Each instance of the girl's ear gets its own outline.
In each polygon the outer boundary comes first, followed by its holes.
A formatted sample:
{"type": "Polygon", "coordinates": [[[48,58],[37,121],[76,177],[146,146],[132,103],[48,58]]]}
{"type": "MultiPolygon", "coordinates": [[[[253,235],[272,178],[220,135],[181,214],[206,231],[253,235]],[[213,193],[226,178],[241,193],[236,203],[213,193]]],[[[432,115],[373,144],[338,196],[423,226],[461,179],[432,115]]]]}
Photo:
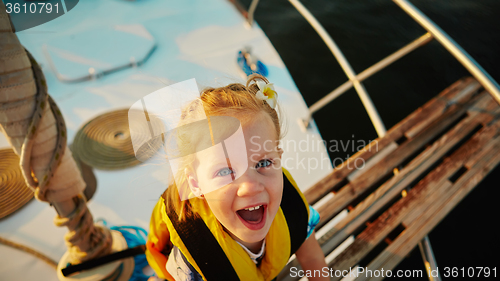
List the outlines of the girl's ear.
{"type": "Polygon", "coordinates": [[[196,178],[192,172],[187,168],[185,169],[185,173],[187,180],[188,184],[193,195],[201,199],[203,198],[203,194],[200,187],[199,188],[198,182],[196,178]]]}
{"type": "Polygon", "coordinates": [[[276,150],[279,156],[279,157],[273,166],[276,168],[279,168],[281,171],[282,165],[281,161],[282,159],[283,149],[279,147],[277,147],[276,150]]]}
{"type": "Polygon", "coordinates": [[[281,159],[283,153],[283,149],[279,147],[277,147],[277,151],[279,155],[280,159],[281,159]]]}

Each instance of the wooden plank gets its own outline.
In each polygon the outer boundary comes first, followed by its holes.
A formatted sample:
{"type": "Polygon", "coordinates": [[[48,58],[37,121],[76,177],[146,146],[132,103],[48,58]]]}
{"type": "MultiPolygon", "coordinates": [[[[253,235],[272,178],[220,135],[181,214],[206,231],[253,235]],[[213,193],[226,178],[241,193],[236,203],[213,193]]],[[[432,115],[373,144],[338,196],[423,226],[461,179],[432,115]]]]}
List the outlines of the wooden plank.
{"type": "MultiPolygon", "coordinates": [[[[440,99],[446,102],[447,105],[458,103],[463,103],[467,101],[469,97],[467,93],[472,93],[477,91],[479,88],[481,86],[475,83],[470,83],[472,84],[465,85],[464,89],[457,93],[457,95],[451,98],[447,97],[438,96],[437,99],[440,99]]],[[[428,113],[432,116],[430,116],[406,131],[404,135],[408,138],[412,138],[419,133],[442,113],[436,110],[428,113]]]]}
{"type": "MultiPolygon", "coordinates": [[[[499,146],[499,138],[494,139],[494,143],[490,141],[491,137],[498,133],[499,126],[493,129],[489,128],[482,131],[484,132],[476,134],[475,140],[469,141],[467,145],[463,147],[458,151],[447,161],[439,168],[434,171],[434,176],[430,175],[423,181],[429,181],[431,182],[437,178],[443,179],[443,175],[446,182],[450,183],[446,178],[450,173],[446,172],[450,170],[449,166],[454,168],[451,170],[457,170],[457,162],[462,162],[466,161],[463,157],[463,155],[472,153],[481,155],[480,159],[485,159],[493,155],[495,157],[499,156],[498,152],[499,146]],[[491,147],[495,147],[496,154],[491,154],[491,147]],[[479,146],[480,152],[476,151],[479,146]],[[483,146],[486,141],[487,145],[483,146]]],[[[391,251],[397,245],[399,237],[406,235],[411,235],[415,229],[406,229],[388,248],[384,253],[391,251]]],[[[450,189],[447,189],[445,194],[435,194],[434,198],[440,200],[447,200],[453,195],[449,194],[450,189]]],[[[436,212],[433,208],[440,205],[431,203],[424,209],[430,217],[436,212]]],[[[407,217],[403,222],[414,221],[422,221],[422,216],[417,219],[407,217]]],[[[380,268],[380,263],[372,262],[369,268],[380,268]]],[[[432,184],[433,188],[440,189],[441,183],[435,183],[437,184],[432,184]]],[[[478,172],[477,169],[468,175],[472,176],[476,173],[483,171],[480,167],[478,172]]],[[[429,231],[427,231],[416,240],[414,245],[429,231]]],[[[383,259],[384,255],[380,254],[377,258],[378,260],[383,259]]],[[[459,179],[462,182],[466,180],[466,176],[459,179]]],[[[420,185],[430,186],[424,182],[420,185]]],[[[389,269],[385,263],[384,265],[384,269],[389,269]]],[[[458,181],[456,184],[460,184],[458,181]]]]}
{"type": "Polygon", "coordinates": [[[319,181],[303,193],[310,204],[314,204],[335,187],[343,182],[344,180],[353,170],[348,167],[354,167],[354,161],[360,159],[367,161],[376,154],[375,148],[381,150],[394,141],[400,139],[407,130],[426,120],[429,116],[433,118],[437,118],[447,106],[447,101],[452,100],[457,96],[465,95],[469,96],[481,87],[473,78],[469,77],[458,81],[440,93],[438,97],[432,99],[422,107],[418,109],[389,130],[386,136],[381,139],[377,139],[371,143],[364,149],[355,154],[347,162],[348,165],[342,165],[342,167],[335,169],[330,174],[319,181]]]}
{"type": "MultiPolygon", "coordinates": [[[[346,180],[340,176],[346,177],[350,175],[351,180],[356,177],[360,177],[367,169],[360,173],[353,175],[356,170],[349,170],[348,167],[352,167],[357,159],[362,159],[365,161],[376,161],[378,166],[380,160],[373,157],[381,153],[397,140],[405,134],[405,130],[412,130],[411,134],[406,135],[407,143],[422,130],[426,129],[426,126],[418,125],[424,123],[430,126],[445,111],[449,112],[455,110],[461,110],[462,106],[452,105],[455,103],[469,103],[474,93],[481,87],[473,78],[467,78],[456,82],[455,84],[449,87],[438,96],[427,103],[422,107],[394,126],[383,139],[379,139],[371,143],[371,145],[355,154],[349,160],[351,165],[344,164],[342,168],[337,168],[328,176],[323,179],[306,192],[306,198],[311,202],[317,202],[321,197],[320,192],[314,191],[323,181],[324,185],[318,187],[324,189],[327,184],[333,184],[324,194],[326,194],[337,185],[346,180]]],[[[295,259],[288,266],[280,275],[278,280],[296,280],[289,276],[289,268],[292,266],[300,267],[295,259]]],[[[346,238],[352,233],[353,229],[343,229],[346,238]]],[[[415,174],[421,174],[423,168],[415,174]]],[[[411,161],[405,168],[409,167],[412,163],[411,161]]],[[[427,153],[432,154],[428,147],[427,153]]],[[[332,250],[324,252],[327,254],[332,250]]],[[[401,187],[405,183],[400,183],[401,187]]],[[[401,173],[405,172],[404,168],[401,173]]],[[[383,194],[387,195],[384,190],[383,194]]]]}
{"type": "MultiPolygon", "coordinates": [[[[431,198],[427,198],[426,204],[411,210],[401,222],[405,226],[411,225],[415,220],[419,219],[422,214],[427,210],[429,206],[443,204],[449,196],[448,191],[447,195],[438,196],[442,194],[433,194],[431,198]]],[[[481,157],[474,158],[478,160],[473,164],[481,163],[485,162],[489,158],[493,152],[497,152],[499,144],[497,138],[492,138],[494,139],[489,140],[486,145],[482,146],[479,151],[475,151],[474,155],[478,155],[481,157]]],[[[465,159],[458,163],[457,159],[449,160],[450,161],[454,161],[453,165],[446,166],[446,162],[437,169],[448,169],[449,166],[454,168],[450,168],[455,172],[462,168],[465,163],[465,159]],[[455,168],[458,166],[458,169],[455,168]]],[[[454,190],[459,188],[454,188],[458,185],[453,183],[454,190]]],[[[434,187],[437,189],[441,189],[441,187],[434,187]]],[[[470,173],[469,169],[466,173],[470,173]]],[[[465,146],[464,149],[468,149],[465,146]]]]}
{"type": "MultiPolygon", "coordinates": [[[[380,243],[393,229],[399,225],[401,221],[409,210],[425,203],[426,198],[432,193],[436,191],[430,188],[421,188],[417,189],[412,189],[413,193],[418,196],[413,196],[406,200],[406,197],[397,202],[394,206],[379,217],[379,218],[357,237],[351,245],[329,265],[334,270],[343,270],[351,267],[355,265],[380,243]]],[[[445,178],[435,183],[443,188],[447,188],[446,181],[448,180],[445,178]]],[[[340,278],[334,278],[330,280],[340,280],[340,278]]],[[[453,174],[451,171],[450,176],[453,174]]]]}
{"type": "Polygon", "coordinates": [[[398,144],[397,143],[393,141],[383,149],[381,150],[367,161],[362,169],[355,169],[352,173],[347,176],[347,181],[352,182],[353,181],[371,168],[377,164],[389,154],[396,150],[398,146],[398,144]]]}
{"type": "Polygon", "coordinates": [[[468,108],[478,98],[474,98],[463,104],[452,104],[445,113],[440,116],[414,138],[409,140],[401,145],[393,152],[380,161],[379,164],[371,168],[353,181],[344,186],[329,202],[318,209],[321,219],[318,227],[321,227],[328,220],[347,206],[358,196],[363,193],[375,183],[391,172],[396,167],[404,161],[408,157],[423,147],[437,135],[454,122],[465,113],[468,108]]]}
{"type": "Polygon", "coordinates": [[[332,262],[331,267],[335,270],[341,270],[354,265],[366,255],[370,251],[400,223],[402,222],[407,215],[412,213],[412,210],[419,209],[419,206],[425,205],[426,197],[436,190],[440,190],[440,186],[444,184],[451,175],[461,167],[465,160],[479,151],[499,132],[497,126],[485,128],[477,133],[473,138],[460,148],[443,164],[447,168],[440,168],[435,170],[425,178],[410,191],[407,197],[403,198],[394,204],[390,209],[385,212],[371,225],[357,237],[355,241],[351,246],[332,262]]]}
{"type": "MultiPolygon", "coordinates": [[[[500,163],[500,138],[497,137],[480,153],[474,164],[472,164],[471,169],[467,172],[449,189],[445,195],[436,198],[437,200],[420,216],[412,221],[404,232],[375,259],[366,267],[370,270],[383,268],[386,270],[390,270],[396,267],[403,258],[415,247],[417,243],[439,223],[491,170],[500,163]]],[[[368,278],[365,276],[361,276],[355,280],[381,280],[381,278],[368,278]]]]}
{"type": "MultiPolygon", "coordinates": [[[[319,240],[324,252],[328,253],[349,236],[352,232],[358,228],[381,208],[394,198],[399,195],[401,191],[444,155],[455,145],[466,136],[480,124],[490,122],[494,116],[478,111],[472,111],[469,116],[458,124],[414,159],[396,175],[382,185],[354,208],[349,214],[332,229],[323,235],[319,240]]],[[[484,93],[478,102],[471,107],[488,110],[499,108],[493,101],[489,94],[484,93]]]]}
{"type": "MultiPolygon", "coordinates": [[[[367,266],[367,269],[372,270],[383,268],[386,270],[390,270],[396,267],[399,263],[416,245],[427,233],[429,233],[457,204],[444,204],[439,211],[437,205],[427,210],[427,212],[420,219],[415,221],[415,223],[409,226],[398,240],[394,242],[375,260],[367,266]]],[[[499,163],[500,159],[499,151],[497,150],[495,155],[490,155],[488,156],[497,158],[481,169],[478,169],[471,173],[472,177],[464,187],[454,194],[450,194],[452,201],[458,201],[463,199],[466,195],[471,190],[477,185],[477,182],[481,181],[485,176],[486,172],[484,171],[493,169],[499,163]]],[[[355,280],[381,280],[381,278],[366,278],[366,276],[361,276],[355,280]]]]}

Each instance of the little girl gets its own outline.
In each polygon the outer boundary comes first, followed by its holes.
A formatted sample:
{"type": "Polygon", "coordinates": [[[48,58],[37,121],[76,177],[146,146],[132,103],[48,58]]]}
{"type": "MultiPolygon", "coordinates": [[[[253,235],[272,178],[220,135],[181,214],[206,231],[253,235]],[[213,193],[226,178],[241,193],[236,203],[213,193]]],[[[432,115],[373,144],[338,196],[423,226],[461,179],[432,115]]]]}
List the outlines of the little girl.
{"type": "MultiPolygon", "coordinates": [[[[273,280],[284,267],[294,253],[304,270],[320,270],[326,266],[323,253],[314,235],[314,228],[320,217],[308,204],[288,172],[280,166],[282,151],[278,145],[281,138],[280,120],[276,111],[276,93],[265,77],[258,75],[251,75],[246,86],[239,84],[231,84],[225,87],[204,90],[199,100],[192,103],[183,111],[177,134],[177,148],[184,157],[178,166],[175,182],[170,185],[158,201],[152,215],[146,255],[149,263],[160,278],[171,280],[273,280]],[[206,126],[209,133],[204,134],[201,125],[194,125],[193,120],[199,120],[200,108],[207,117],[206,126]]],[[[309,280],[324,280],[319,278],[309,280]]]]}

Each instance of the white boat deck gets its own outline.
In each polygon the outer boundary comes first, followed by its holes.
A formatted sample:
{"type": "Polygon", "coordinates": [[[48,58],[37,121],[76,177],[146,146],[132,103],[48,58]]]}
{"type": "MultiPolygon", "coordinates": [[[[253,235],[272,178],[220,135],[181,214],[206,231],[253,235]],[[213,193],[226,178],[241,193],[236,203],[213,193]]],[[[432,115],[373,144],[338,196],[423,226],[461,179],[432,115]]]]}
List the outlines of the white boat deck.
{"type": "MultiPolygon", "coordinates": [[[[268,79],[274,84],[279,95],[278,101],[284,113],[287,134],[283,141],[284,152],[283,159],[284,166],[289,169],[303,191],[332,170],[331,162],[315,125],[306,134],[300,130],[297,119],[306,116],[307,107],[284,64],[266,36],[256,24],[251,29],[247,27],[243,18],[229,2],[224,0],[214,1],[87,1],[79,1],[77,6],[67,14],[45,24],[17,33],[21,42],[33,55],[41,65],[47,79],[50,93],[62,110],[68,130],[70,144],[79,128],[96,116],[113,110],[127,108],[142,97],[158,89],[177,82],[195,78],[200,88],[223,86],[233,82],[245,83],[245,79],[236,62],[237,51],[246,46],[251,46],[253,52],[269,69],[268,79]],[[61,83],[49,65],[42,46],[65,38],[69,40],[77,33],[105,28],[130,29],[137,30],[137,26],[142,25],[156,42],[156,49],[145,63],[138,67],[121,70],[94,80],[75,83],[61,83]]],[[[146,162],[132,168],[115,171],[94,170],[98,183],[96,193],[88,205],[95,219],[102,218],[110,225],[134,225],[148,229],[151,211],[157,199],[166,187],[169,166],[165,163],[161,165],[146,162]]],[[[47,204],[33,200],[23,208],[0,221],[0,236],[35,249],[58,261],[66,250],[63,238],[68,229],[56,227],[52,221],[57,212],[47,204]]],[[[15,249],[0,245],[0,280],[57,280],[55,270],[37,258],[15,249]]],[[[0,148],[10,147],[2,134],[0,135],[0,148]]],[[[98,44],[106,38],[91,43],[98,44]]]]}

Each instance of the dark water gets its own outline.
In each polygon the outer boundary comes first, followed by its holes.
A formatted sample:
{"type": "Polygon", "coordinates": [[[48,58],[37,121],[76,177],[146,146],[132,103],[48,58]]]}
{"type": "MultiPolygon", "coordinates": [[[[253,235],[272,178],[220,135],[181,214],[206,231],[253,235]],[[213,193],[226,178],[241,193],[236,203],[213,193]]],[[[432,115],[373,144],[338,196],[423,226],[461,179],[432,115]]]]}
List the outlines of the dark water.
{"type": "MultiPolygon", "coordinates": [[[[308,8],[331,35],[353,67],[354,71],[358,73],[425,33],[423,29],[390,0],[303,0],[303,4],[308,8]]],[[[316,33],[288,1],[282,0],[269,0],[259,2],[255,18],[280,54],[309,106],[346,81],[346,77],[331,53],[316,33]]],[[[458,79],[470,75],[439,43],[433,41],[363,82],[387,128],[391,127],[458,79]]],[[[499,236],[495,226],[499,212],[496,207],[500,192],[500,167],[497,167],[439,225],[429,235],[439,267],[497,266],[499,271],[500,260],[496,254],[500,249],[499,236]]],[[[458,0],[448,1],[426,0],[411,1],[463,47],[496,81],[500,81],[500,0],[458,0]]],[[[314,116],[324,140],[348,140],[352,138],[366,140],[375,139],[377,135],[361,103],[354,90],[350,90],[314,116]]],[[[424,269],[418,248],[416,248],[396,269],[424,269]]],[[[331,153],[330,157],[345,157],[353,151],[331,153]]],[[[251,1],[242,1],[247,8],[251,1]]]]}

